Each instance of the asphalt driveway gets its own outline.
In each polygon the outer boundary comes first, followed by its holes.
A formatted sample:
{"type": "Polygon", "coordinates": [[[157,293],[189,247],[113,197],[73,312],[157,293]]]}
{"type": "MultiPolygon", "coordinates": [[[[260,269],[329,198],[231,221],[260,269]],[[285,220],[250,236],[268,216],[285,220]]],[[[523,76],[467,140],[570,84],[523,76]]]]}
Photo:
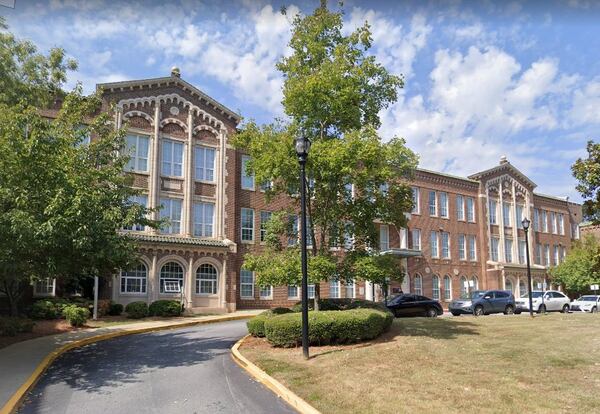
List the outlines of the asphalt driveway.
{"type": "Polygon", "coordinates": [[[149,413],[296,413],[293,409],[260,384],[251,379],[231,358],[230,349],[237,340],[247,333],[245,321],[232,321],[145,334],[133,335],[96,343],[68,352],[56,360],[28,395],[19,413],[87,413],[92,414],[149,413]]]}

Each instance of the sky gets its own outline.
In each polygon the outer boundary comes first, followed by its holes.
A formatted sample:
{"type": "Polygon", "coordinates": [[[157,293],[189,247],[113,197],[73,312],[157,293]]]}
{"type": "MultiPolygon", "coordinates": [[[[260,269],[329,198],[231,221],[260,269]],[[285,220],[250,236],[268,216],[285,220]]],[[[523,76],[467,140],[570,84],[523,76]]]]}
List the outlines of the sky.
{"type": "MultiPolygon", "coordinates": [[[[492,1],[429,0],[379,1],[345,1],[343,7],[346,33],[368,22],[374,35],[372,53],[391,73],[404,75],[405,83],[397,102],[381,112],[381,136],[386,141],[395,136],[405,138],[408,146],[419,155],[421,168],[465,176],[497,165],[502,155],[539,185],[535,191],[581,201],[569,168],[577,158],[585,156],[586,140],[600,138],[600,0],[492,1]]],[[[195,0],[164,1],[74,0],[30,1],[16,0],[14,9],[0,6],[0,14],[6,18],[10,30],[20,37],[32,40],[43,51],[59,46],[80,63],[78,71],[69,73],[68,89],[81,82],[86,92],[93,92],[97,83],[168,76],[172,66],[179,66],[183,78],[245,118],[267,123],[283,115],[281,87],[284,81],[274,66],[287,53],[292,16],[312,13],[319,0],[275,2],[248,0],[199,1],[195,0]],[[279,11],[286,6],[286,16],[279,11]]],[[[338,2],[330,2],[330,8],[339,9],[338,2]]]]}

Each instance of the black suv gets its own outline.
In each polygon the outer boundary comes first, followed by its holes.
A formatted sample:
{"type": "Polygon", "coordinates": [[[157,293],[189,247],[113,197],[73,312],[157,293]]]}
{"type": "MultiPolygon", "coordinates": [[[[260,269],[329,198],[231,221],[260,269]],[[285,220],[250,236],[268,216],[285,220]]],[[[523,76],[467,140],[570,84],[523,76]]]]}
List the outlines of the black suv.
{"type": "Polygon", "coordinates": [[[451,302],[449,309],[452,315],[457,316],[461,314],[473,314],[477,316],[488,314],[496,313],[513,314],[515,310],[515,299],[512,293],[508,291],[494,290],[483,291],[479,290],[464,295],[459,299],[451,302]]]}
{"type": "Polygon", "coordinates": [[[397,317],[414,316],[419,316],[436,317],[443,314],[443,310],[441,304],[437,301],[423,296],[412,294],[400,294],[388,300],[386,305],[391,312],[397,317]]]}

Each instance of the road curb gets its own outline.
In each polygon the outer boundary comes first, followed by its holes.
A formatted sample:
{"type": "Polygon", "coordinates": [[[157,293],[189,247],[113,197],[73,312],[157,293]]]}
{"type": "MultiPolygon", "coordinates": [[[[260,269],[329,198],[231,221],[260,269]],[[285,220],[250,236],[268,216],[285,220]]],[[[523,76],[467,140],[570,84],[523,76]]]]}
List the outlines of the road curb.
{"type": "Polygon", "coordinates": [[[237,364],[244,369],[255,379],[267,387],[278,396],[284,400],[301,414],[322,414],[318,410],[309,404],[304,400],[250,361],[240,353],[239,348],[250,335],[247,335],[241,339],[232,347],[231,351],[232,357],[237,364]]]}
{"type": "Polygon", "coordinates": [[[233,316],[226,316],[219,318],[178,323],[153,327],[125,330],[102,334],[70,342],[58,348],[47,355],[40,363],[29,377],[17,390],[4,406],[0,410],[0,414],[10,414],[15,413],[20,406],[27,393],[37,382],[41,376],[52,363],[61,355],[71,350],[94,343],[123,336],[146,333],[179,328],[183,328],[192,326],[244,319],[250,318],[255,315],[237,315],[233,316]]]}

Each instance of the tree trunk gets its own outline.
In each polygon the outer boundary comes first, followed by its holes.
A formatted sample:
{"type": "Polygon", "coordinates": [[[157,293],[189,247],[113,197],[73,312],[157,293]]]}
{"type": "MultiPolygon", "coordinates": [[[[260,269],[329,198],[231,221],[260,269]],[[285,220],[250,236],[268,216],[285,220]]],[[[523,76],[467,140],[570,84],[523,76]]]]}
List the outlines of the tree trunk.
{"type": "Polygon", "coordinates": [[[320,283],[315,283],[315,287],[314,304],[314,309],[315,311],[319,311],[320,292],[320,283]]]}

